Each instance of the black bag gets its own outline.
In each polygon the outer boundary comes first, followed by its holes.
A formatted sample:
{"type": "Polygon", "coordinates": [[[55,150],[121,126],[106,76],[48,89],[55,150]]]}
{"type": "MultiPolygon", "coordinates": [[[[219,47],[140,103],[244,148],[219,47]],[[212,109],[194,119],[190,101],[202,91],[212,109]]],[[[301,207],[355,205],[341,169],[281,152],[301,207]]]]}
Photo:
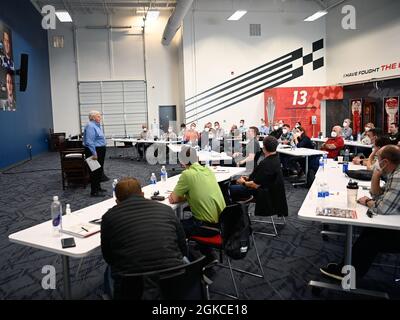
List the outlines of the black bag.
{"type": "Polygon", "coordinates": [[[222,237],[224,241],[224,245],[225,251],[228,256],[233,259],[241,259],[245,257],[247,253],[250,249],[250,236],[252,232],[250,220],[245,208],[239,204],[234,204],[226,208],[221,216],[221,227],[222,237]]]}
{"type": "Polygon", "coordinates": [[[371,181],[373,171],[371,170],[363,169],[361,170],[348,170],[347,172],[347,176],[353,179],[364,181],[371,181]]]}

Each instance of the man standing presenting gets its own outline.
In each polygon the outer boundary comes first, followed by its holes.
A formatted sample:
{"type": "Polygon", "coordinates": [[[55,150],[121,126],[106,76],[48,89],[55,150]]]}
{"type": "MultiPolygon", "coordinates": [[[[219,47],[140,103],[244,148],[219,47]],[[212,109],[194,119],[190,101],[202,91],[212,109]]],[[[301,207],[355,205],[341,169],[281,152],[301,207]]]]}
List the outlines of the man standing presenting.
{"type": "Polygon", "coordinates": [[[91,186],[91,196],[95,197],[98,196],[104,196],[104,192],[107,190],[102,189],[100,184],[102,178],[104,162],[106,151],[106,142],[105,137],[100,125],[101,120],[101,116],[100,112],[96,111],[91,111],[89,114],[89,121],[84,130],[84,139],[85,153],[87,158],[91,157],[99,162],[102,168],[90,172],[91,186]]]}

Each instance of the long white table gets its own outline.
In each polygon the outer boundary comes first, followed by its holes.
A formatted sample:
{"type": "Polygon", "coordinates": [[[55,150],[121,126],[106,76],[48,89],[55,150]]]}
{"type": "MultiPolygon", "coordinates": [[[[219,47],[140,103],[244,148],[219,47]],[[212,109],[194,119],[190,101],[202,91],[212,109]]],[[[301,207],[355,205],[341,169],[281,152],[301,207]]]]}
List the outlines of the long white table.
{"type": "MultiPolygon", "coordinates": [[[[347,146],[350,146],[356,148],[357,151],[357,148],[365,148],[372,149],[374,145],[370,144],[363,144],[363,143],[358,141],[354,141],[344,140],[344,144],[347,146]]],[[[329,139],[327,138],[311,138],[312,141],[319,143],[324,143],[329,139]]]]}
{"type": "MultiPolygon", "coordinates": [[[[100,233],[95,234],[87,238],[75,238],[76,246],[73,248],[63,249],[61,245],[61,239],[71,237],[71,236],[64,234],[56,237],[52,235],[52,224],[50,220],[10,235],[9,236],[9,241],[15,243],[39,249],[61,255],[63,264],[64,297],[69,300],[72,297],[71,292],[69,262],[69,258],[82,258],[88,256],[101,245],[100,233]]],[[[115,200],[112,198],[74,212],[71,215],[63,216],[63,225],[73,225],[81,223],[87,223],[92,220],[101,218],[109,209],[116,205],[115,200]]],[[[169,206],[179,214],[178,210],[182,209],[183,204],[170,204],[167,198],[178,182],[180,175],[168,178],[166,182],[158,182],[156,187],[160,194],[167,199],[161,202],[169,206]]],[[[239,175],[245,171],[245,168],[227,167],[211,167],[215,174],[218,182],[222,182],[227,180],[236,175],[239,175]]],[[[149,185],[142,189],[146,198],[150,198],[153,191],[153,187],[149,185]]]]}
{"type": "Polygon", "coordinates": [[[305,159],[305,180],[304,184],[308,183],[307,182],[308,173],[309,169],[309,157],[311,156],[315,156],[317,155],[322,156],[327,153],[326,151],[304,148],[293,148],[281,145],[279,145],[277,149],[277,152],[291,156],[298,157],[304,157],[305,159]]]}
{"type": "MultiPolygon", "coordinates": [[[[232,157],[227,155],[226,153],[221,153],[214,151],[208,152],[210,151],[199,150],[201,151],[197,151],[197,154],[199,158],[199,162],[204,162],[202,163],[209,161],[214,162],[227,161],[231,161],[227,164],[232,164],[232,157]]],[[[182,150],[182,145],[171,144],[167,146],[169,148],[171,152],[178,153],[182,150]]]]}
{"type": "MultiPolygon", "coordinates": [[[[322,179],[329,182],[330,194],[326,206],[345,209],[347,208],[347,186],[349,179],[342,171],[342,165],[338,165],[335,161],[329,159],[327,165],[323,171],[321,169],[317,172],[316,177],[298,213],[299,218],[305,220],[316,221],[329,224],[341,224],[346,226],[345,259],[345,265],[352,266],[352,249],[353,227],[356,226],[400,230],[400,215],[375,215],[370,219],[367,214],[367,207],[359,204],[356,206],[357,218],[352,219],[333,217],[319,216],[316,214],[318,185],[322,179]]],[[[309,285],[315,287],[336,290],[344,290],[341,286],[315,281],[310,281],[309,285]]],[[[351,289],[350,292],[387,298],[387,294],[360,289],[351,289]]],[[[369,191],[359,187],[358,198],[365,196],[370,196],[369,191]]],[[[365,169],[365,166],[354,165],[350,163],[349,169],[354,170],[365,169]]],[[[361,181],[358,186],[370,186],[370,182],[361,181]]]]}

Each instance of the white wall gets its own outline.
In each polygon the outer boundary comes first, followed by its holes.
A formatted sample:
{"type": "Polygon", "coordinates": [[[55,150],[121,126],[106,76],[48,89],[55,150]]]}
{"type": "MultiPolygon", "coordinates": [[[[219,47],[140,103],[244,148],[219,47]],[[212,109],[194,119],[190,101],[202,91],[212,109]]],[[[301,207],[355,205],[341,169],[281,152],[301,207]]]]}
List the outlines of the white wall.
{"type": "Polygon", "coordinates": [[[377,79],[385,77],[400,76],[400,20],[399,16],[400,10],[400,1],[396,0],[348,0],[343,5],[351,5],[355,7],[356,11],[356,30],[343,30],[341,23],[344,16],[341,12],[342,4],[329,12],[327,16],[327,72],[328,82],[332,84],[343,83],[349,83],[359,81],[367,81],[373,78],[377,79]],[[394,70],[384,71],[380,70],[369,74],[359,74],[360,71],[379,68],[382,64],[396,63],[398,67],[394,70]],[[350,73],[356,73],[356,76],[343,76],[350,73]]]}
{"type": "MultiPolygon", "coordinates": [[[[49,45],[52,88],[54,129],[69,134],[76,134],[80,132],[79,121],[79,110],[77,86],[79,81],[132,80],[145,80],[145,68],[143,48],[143,37],[136,35],[141,33],[142,18],[132,16],[130,11],[119,11],[109,16],[102,14],[75,15],[73,18],[76,25],[76,40],[77,64],[75,60],[73,35],[74,31],[71,24],[58,24],[56,30],[49,32],[49,45]],[[65,47],[61,49],[54,49],[51,44],[53,35],[63,35],[65,39],[65,47]],[[133,26],[133,29],[100,29],[108,23],[113,26],[133,26]]],[[[148,85],[148,107],[149,121],[152,122],[154,118],[158,119],[158,105],[177,105],[178,110],[183,106],[183,91],[179,89],[179,68],[179,50],[182,50],[181,43],[181,35],[179,31],[170,46],[164,47],[161,43],[161,37],[170,14],[164,12],[157,21],[152,24],[146,24],[145,32],[147,81],[148,85]]]]}
{"type": "MultiPolygon", "coordinates": [[[[302,0],[294,1],[240,1],[240,7],[237,1],[232,5],[232,1],[219,1],[204,0],[196,1],[192,11],[186,17],[184,23],[184,39],[185,97],[187,99],[208,89],[299,48],[304,47],[304,54],[311,53],[311,46],[313,42],[325,37],[325,22],[324,18],[312,23],[303,22],[304,18],[321,9],[315,2],[302,0]],[[226,19],[238,8],[243,8],[249,12],[239,21],[227,21],[226,19]],[[249,23],[261,23],[261,37],[249,37],[249,23]]],[[[198,121],[201,127],[205,122],[218,120],[226,127],[230,127],[232,123],[238,123],[239,119],[243,118],[250,124],[257,124],[263,115],[264,95],[260,94],[198,121]]],[[[305,75],[296,80],[284,84],[284,86],[305,86],[326,85],[326,75],[325,67],[312,72],[312,65],[307,65],[304,71],[305,75]]],[[[324,55],[324,49],[315,54],[314,59],[324,55]]]]}

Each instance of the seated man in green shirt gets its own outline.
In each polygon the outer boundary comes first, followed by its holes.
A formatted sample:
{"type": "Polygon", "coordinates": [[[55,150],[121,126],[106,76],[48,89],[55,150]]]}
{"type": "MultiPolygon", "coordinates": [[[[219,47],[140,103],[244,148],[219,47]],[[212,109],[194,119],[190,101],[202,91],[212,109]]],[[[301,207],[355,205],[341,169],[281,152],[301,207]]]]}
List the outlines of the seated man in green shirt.
{"type": "Polygon", "coordinates": [[[174,190],[169,197],[170,204],[187,201],[190,206],[191,210],[193,216],[189,219],[181,221],[187,237],[194,236],[211,236],[216,234],[215,230],[202,228],[202,226],[207,226],[214,227],[218,226],[219,216],[226,206],[222,192],[219,186],[214,173],[208,167],[204,167],[199,164],[196,149],[184,145],[179,155],[179,160],[185,168],[174,190]]]}

